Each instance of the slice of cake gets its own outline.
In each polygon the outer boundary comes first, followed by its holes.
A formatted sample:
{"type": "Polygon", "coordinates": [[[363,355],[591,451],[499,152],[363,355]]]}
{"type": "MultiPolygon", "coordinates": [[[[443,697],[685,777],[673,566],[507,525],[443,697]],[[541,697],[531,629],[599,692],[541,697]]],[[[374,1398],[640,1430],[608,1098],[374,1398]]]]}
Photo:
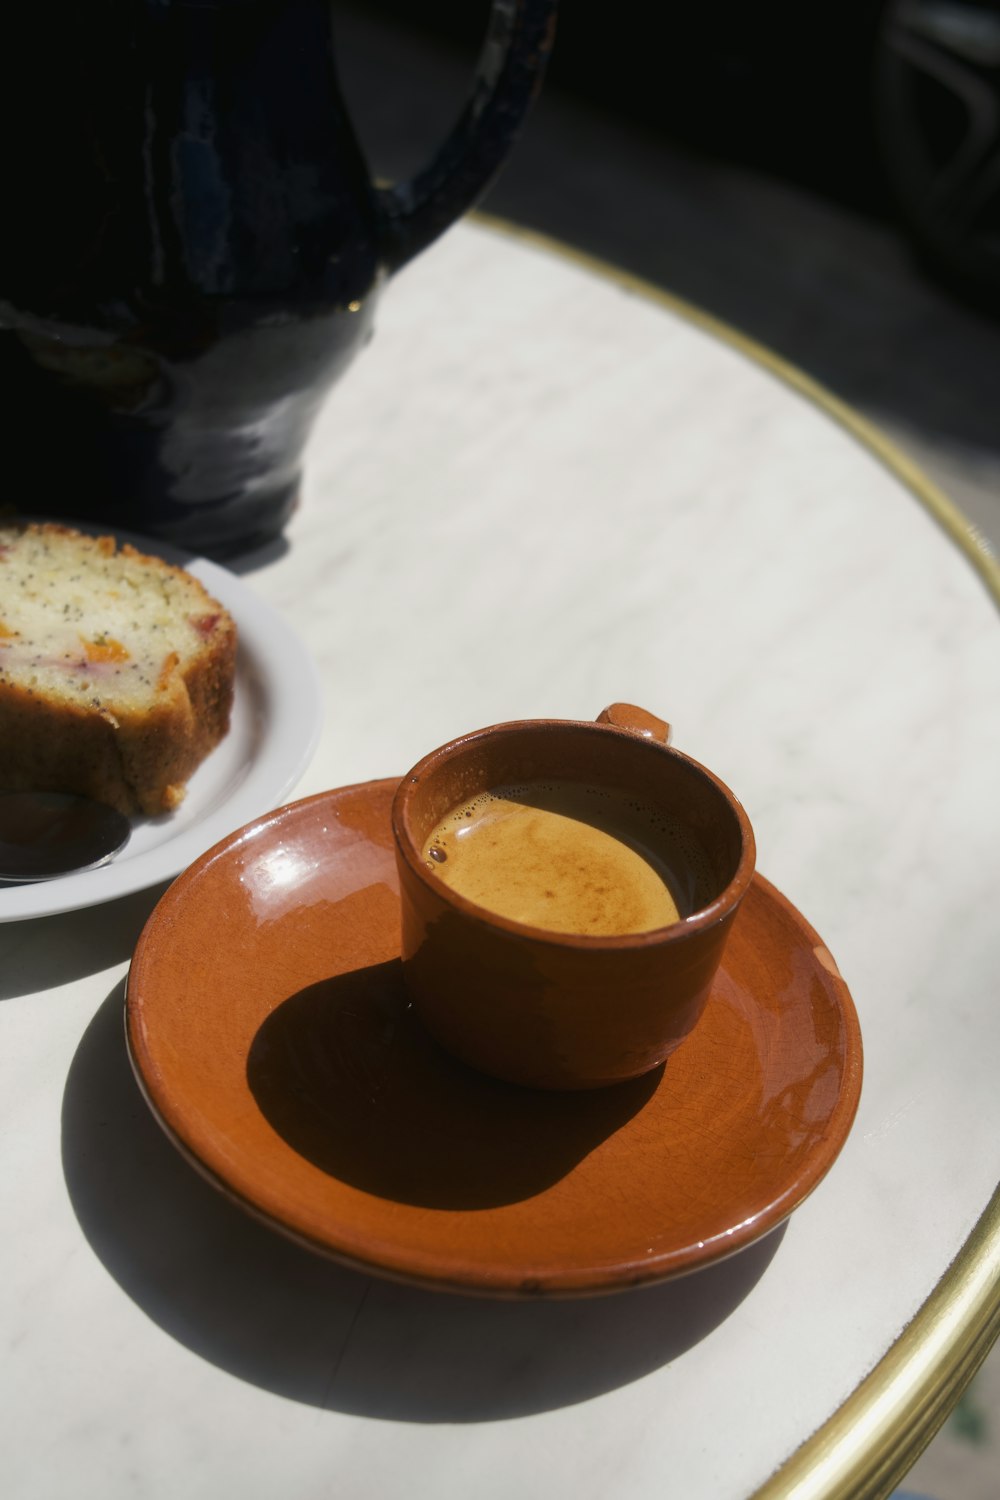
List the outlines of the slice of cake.
{"type": "Polygon", "coordinates": [[[154,815],[177,807],[189,776],[228,731],[234,687],[237,635],[232,618],[191,574],[107,537],[93,538],[58,525],[0,522],[0,790],[56,790],[84,794],[128,813],[154,815]]]}

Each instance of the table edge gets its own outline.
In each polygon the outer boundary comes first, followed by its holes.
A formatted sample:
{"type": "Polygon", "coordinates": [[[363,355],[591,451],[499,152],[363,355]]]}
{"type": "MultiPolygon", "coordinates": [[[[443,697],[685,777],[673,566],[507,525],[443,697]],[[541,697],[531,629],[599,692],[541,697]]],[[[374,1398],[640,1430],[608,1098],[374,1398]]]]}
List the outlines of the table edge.
{"type": "Polygon", "coordinates": [[[837,1410],[754,1492],[753,1500],[884,1500],[909,1470],[943,1424],[1000,1334],[1000,1191],[998,1187],[964,1245],[931,1294],[880,1361],[837,1410]]]}
{"type": "MultiPolygon", "coordinates": [[[[1000,1335],[1000,1189],[999,1185],[967,1239],[925,1302],[875,1366],[828,1419],[791,1454],[749,1500],[884,1500],[934,1437],[1000,1335]]],[[[925,508],[980,577],[994,603],[1000,608],[1000,563],[985,537],[944,491],[877,426],[798,367],[750,337],[666,289],[551,236],[478,209],[468,217],[484,227],[560,258],[662,307],[738,351],[819,408],[877,458],[925,508]]]]}

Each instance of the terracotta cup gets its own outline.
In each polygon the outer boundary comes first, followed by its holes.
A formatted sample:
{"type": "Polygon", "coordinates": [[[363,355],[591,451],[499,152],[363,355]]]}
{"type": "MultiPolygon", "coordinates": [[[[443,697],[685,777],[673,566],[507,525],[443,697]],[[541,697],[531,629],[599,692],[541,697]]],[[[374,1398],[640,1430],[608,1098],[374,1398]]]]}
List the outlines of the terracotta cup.
{"type": "Polygon", "coordinates": [[[392,807],[401,895],[403,973],[410,997],[427,1030],[453,1055],[487,1073],[512,1082],[551,1089],[593,1088],[641,1075],[662,1062],[696,1024],[705,1004],[733,919],[754,875],[755,843],[747,815],[727,787],[707,769],[669,746],[669,726],[639,708],[615,703],[594,722],[537,720],[502,724],[465,735],[426,755],[401,782],[392,807]],[[433,828],[453,809],[491,787],[554,779],[628,791],[680,824],[702,853],[698,872],[690,871],[692,908],[679,922],[656,930],[610,937],[561,934],[513,921],[474,904],[445,885],[426,864],[421,851],[433,828]]]}

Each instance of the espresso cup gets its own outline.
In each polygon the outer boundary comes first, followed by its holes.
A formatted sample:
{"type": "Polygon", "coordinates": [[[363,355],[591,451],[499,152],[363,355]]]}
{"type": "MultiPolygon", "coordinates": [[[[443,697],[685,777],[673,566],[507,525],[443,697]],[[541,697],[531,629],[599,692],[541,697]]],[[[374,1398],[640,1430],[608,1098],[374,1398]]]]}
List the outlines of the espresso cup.
{"type": "Polygon", "coordinates": [[[590,1089],[642,1075],[664,1061],[696,1024],[704,1008],[733,921],[754,874],[755,846],[749,819],[734,795],[713,773],[669,745],[669,725],[640,709],[615,703],[594,722],[539,720],[500,724],[462,736],[425,756],[399,784],[392,815],[401,897],[403,975],[409,996],[427,1031],[452,1055],[487,1074],[522,1085],[553,1089],[590,1089]]]}

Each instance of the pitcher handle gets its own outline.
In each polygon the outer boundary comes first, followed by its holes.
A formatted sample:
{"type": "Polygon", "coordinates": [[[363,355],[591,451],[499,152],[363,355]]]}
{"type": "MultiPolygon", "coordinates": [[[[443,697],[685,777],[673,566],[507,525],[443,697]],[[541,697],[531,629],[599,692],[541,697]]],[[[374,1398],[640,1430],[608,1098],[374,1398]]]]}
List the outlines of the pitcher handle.
{"type": "Polygon", "coordinates": [[[382,259],[387,270],[393,273],[434,240],[482,196],[502,164],[539,89],[554,36],[557,0],[493,0],[487,37],[477,65],[470,98],[452,130],[429,165],[406,182],[376,189],[382,216],[382,259]]]}

